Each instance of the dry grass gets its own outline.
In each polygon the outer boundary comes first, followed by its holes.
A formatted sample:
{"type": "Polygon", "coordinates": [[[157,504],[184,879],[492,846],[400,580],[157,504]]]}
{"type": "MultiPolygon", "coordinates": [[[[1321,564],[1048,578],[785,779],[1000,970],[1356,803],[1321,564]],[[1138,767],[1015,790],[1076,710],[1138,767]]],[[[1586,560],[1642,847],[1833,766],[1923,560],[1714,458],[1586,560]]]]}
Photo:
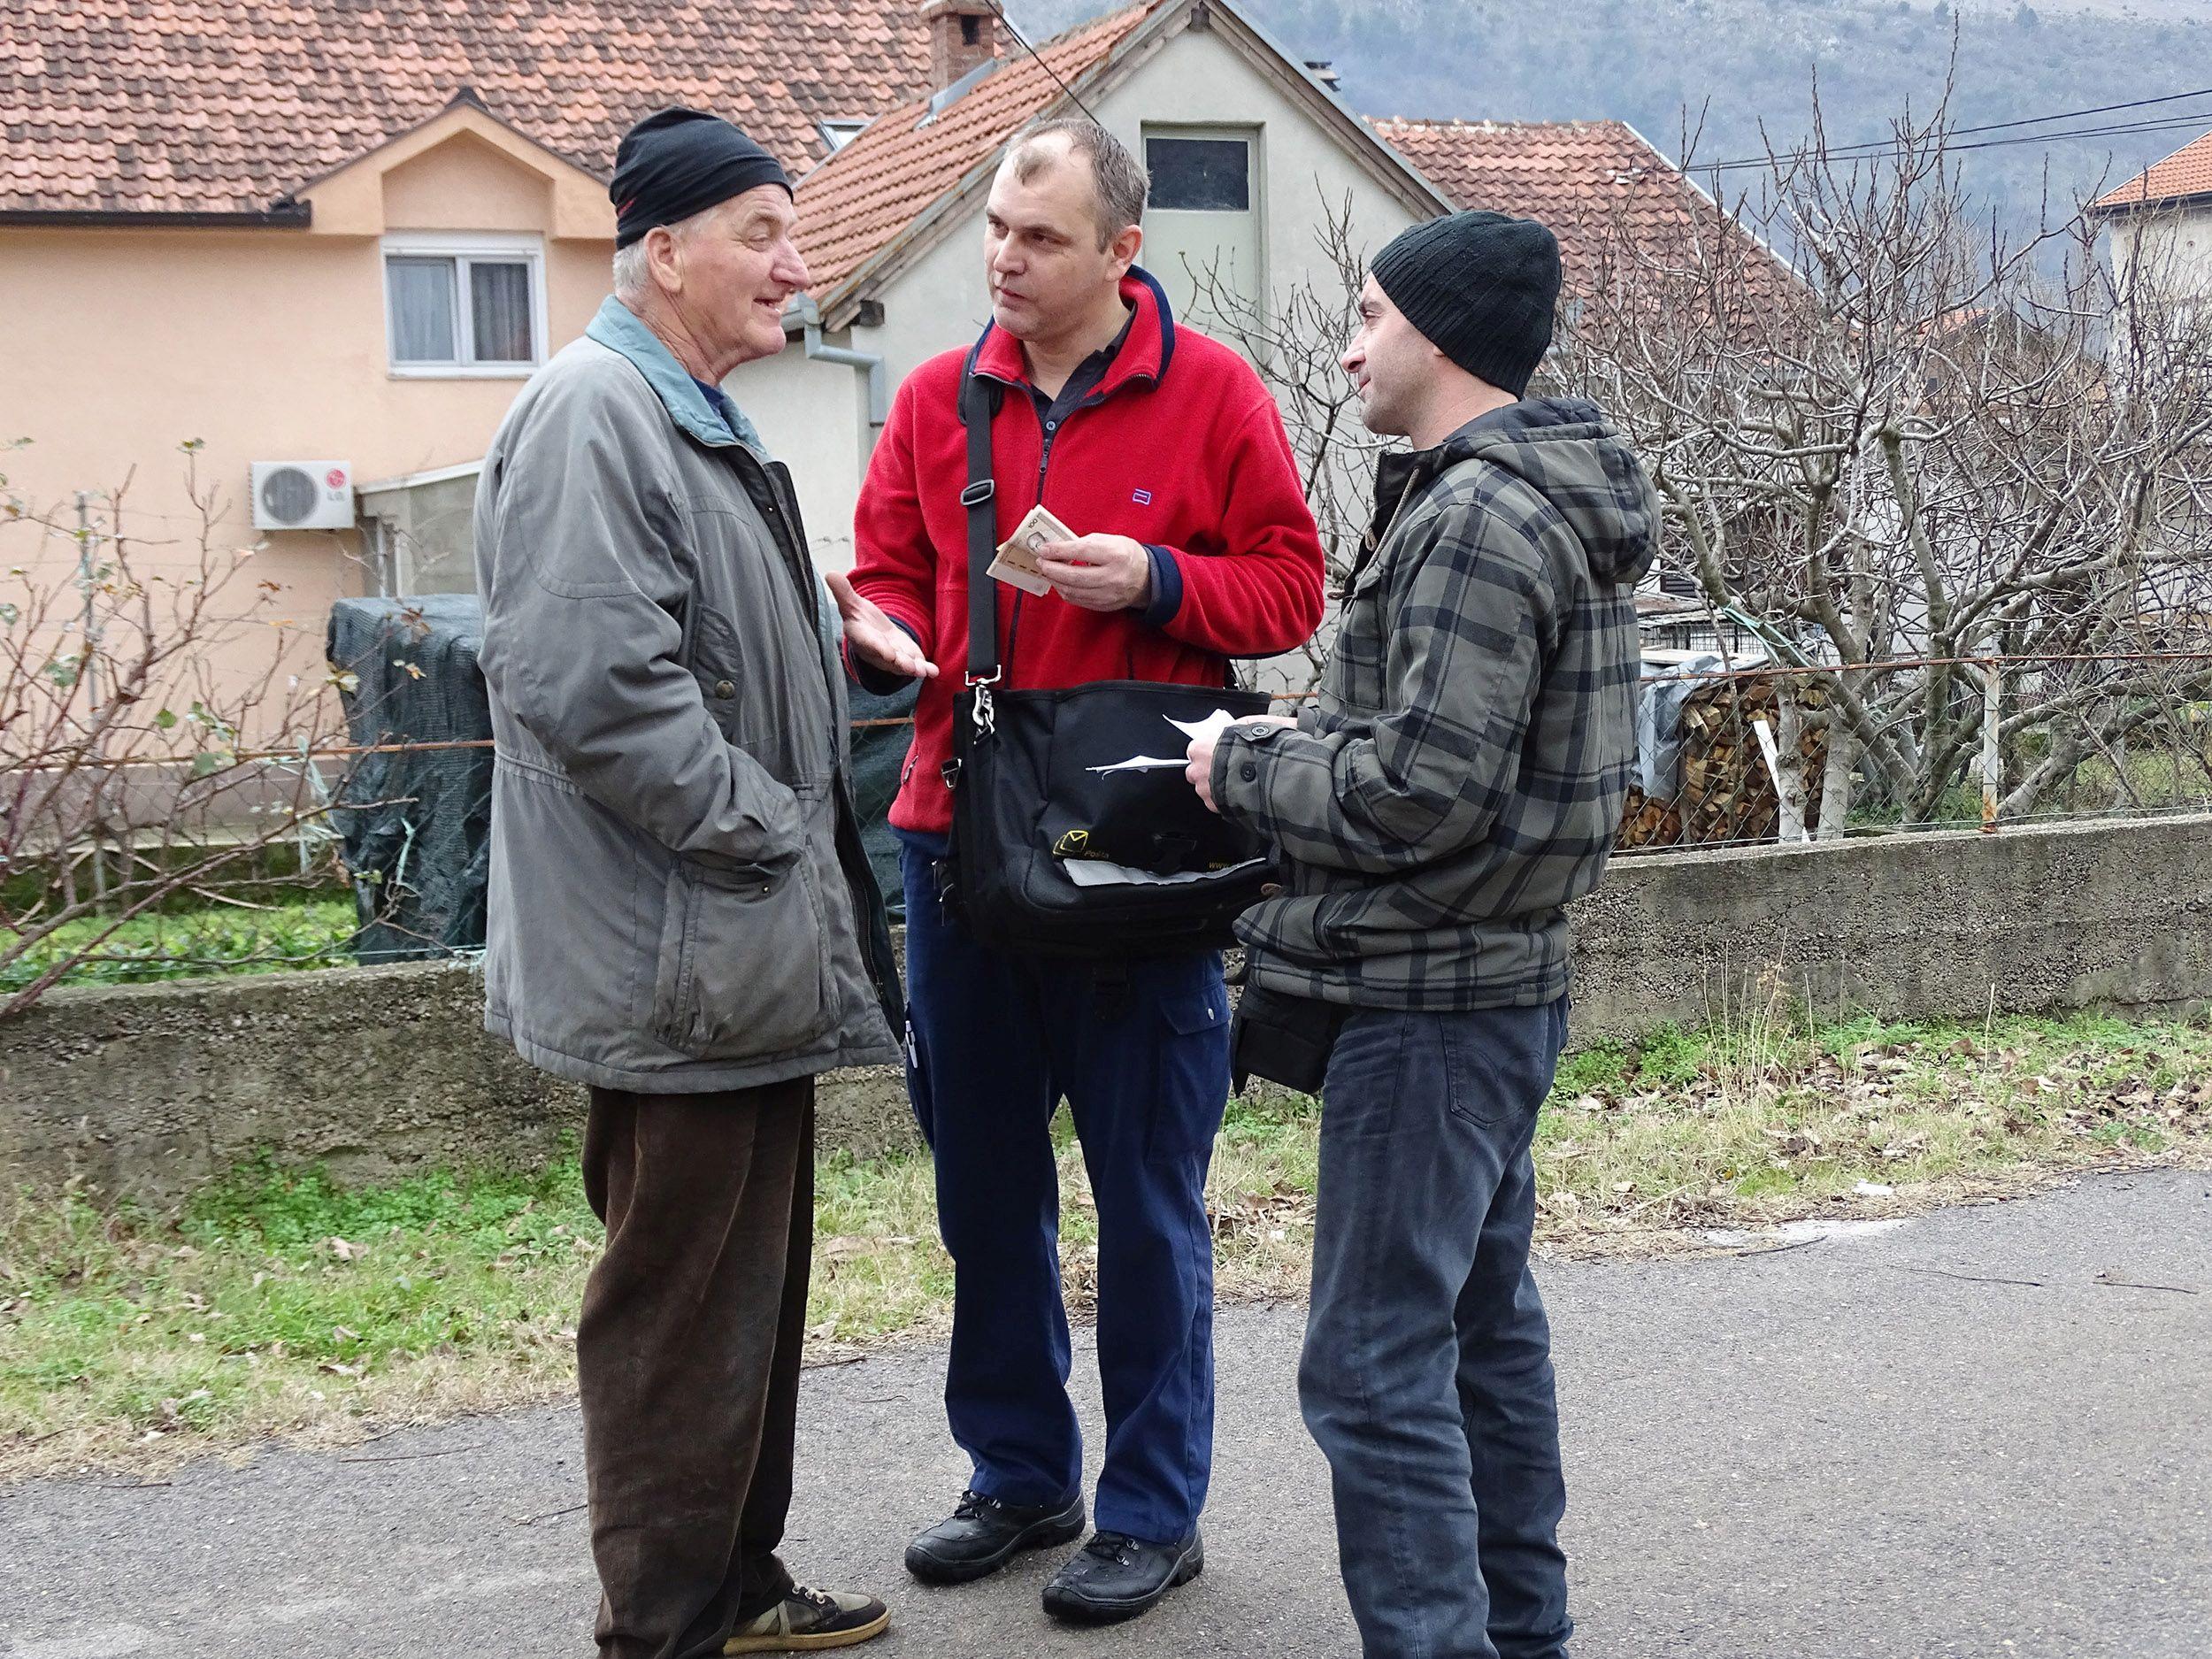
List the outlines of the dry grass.
{"type": "MultiPolygon", "coordinates": [[[[196,1455],[245,1455],[257,1441],[342,1444],[403,1425],[564,1396],[573,1387],[573,1314],[598,1239],[571,1158],[531,1174],[434,1175],[385,1188],[344,1191],[314,1172],[248,1169],[170,1222],[101,1210],[76,1194],[0,1202],[0,1479],[89,1467],[155,1472],[196,1455]]],[[[2000,1021],[1970,1028],[1857,1025],[1809,1030],[1771,1009],[1703,1034],[1668,1031],[1571,1057],[1539,1132],[1540,1245],[1548,1256],[1604,1256],[1717,1248],[1710,1233],[1811,1217],[1891,1215],[2040,1183],[2078,1170],[2164,1160],[2212,1164],[2212,1028],[2198,1022],[2000,1021]]],[[[860,1162],[832,1156],[820,1166],[810,1341],[821,1360],[942,1333],[952,1269],[936,1239],[930,1169],[920,1156],[860,1162]]],[[[1209,1183],[1224,1301],[1302,1294],[1311,1235],[1319,1109],[1303,1097],[1265,1090],[1232,1103],[1209,1183]]],[[[1094,1286],[1096,1212],[1062,1119],[1063,1263],[1071,1304],[1086,1308],[1094,1286]]]]}

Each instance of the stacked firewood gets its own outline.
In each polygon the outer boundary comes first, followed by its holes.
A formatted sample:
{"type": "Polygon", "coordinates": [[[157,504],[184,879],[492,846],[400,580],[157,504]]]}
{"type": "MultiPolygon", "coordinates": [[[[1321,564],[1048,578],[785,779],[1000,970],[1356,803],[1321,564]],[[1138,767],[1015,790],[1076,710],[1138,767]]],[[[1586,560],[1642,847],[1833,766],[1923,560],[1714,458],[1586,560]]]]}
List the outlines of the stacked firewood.
{"type": "MultiPolygon", "coordinates": [[[[1681,707],[1680,793],[1672,800],[1655,798],[1632,785],[1616,847],[1627,849],[1772,840],[1779,833],[1781,803],[1754,724],[1763,718],[1780,741],[1779,683],[1770,675],[1715,681],[1692,694],[1681,707]]],[[[1808,723],[1798,743],[1806,794],[1806,827],[1815,828],[1826,752],[1826,726],[1808,723]]],[[[1792,690],[1803,714],[1810,716],[1826,707],[1826,692],[1817,686],[1800,684],[1792,690]]]]}

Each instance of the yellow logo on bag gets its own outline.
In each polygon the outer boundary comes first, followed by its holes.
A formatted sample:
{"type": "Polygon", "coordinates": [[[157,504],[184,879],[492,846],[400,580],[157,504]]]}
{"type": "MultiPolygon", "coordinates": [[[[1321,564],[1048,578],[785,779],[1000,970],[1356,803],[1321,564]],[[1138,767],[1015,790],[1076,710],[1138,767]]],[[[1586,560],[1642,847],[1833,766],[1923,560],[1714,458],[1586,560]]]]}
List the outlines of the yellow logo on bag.
{"type": "Polygon", "coordinates": [[[1063,859],[1091,857],[1087,830],[1076,829],[1065,832],[1058,840],[1054,849],[1055,856],[1063,859]]]}

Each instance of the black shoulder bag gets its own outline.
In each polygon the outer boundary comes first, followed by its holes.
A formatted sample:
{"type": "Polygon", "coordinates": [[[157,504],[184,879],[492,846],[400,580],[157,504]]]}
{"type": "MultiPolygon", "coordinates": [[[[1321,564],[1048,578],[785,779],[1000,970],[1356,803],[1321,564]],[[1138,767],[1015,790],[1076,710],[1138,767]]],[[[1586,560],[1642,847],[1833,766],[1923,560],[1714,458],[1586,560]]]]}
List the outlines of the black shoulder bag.
{"type": "Polygon", "coordinates": [[[964,688],[956,698],[953,758],[944,769],[954,795],[952,891],[971,935],[987,947],[1032,955],[1099,960],[1222,948],[1233,942],[1232,922],[1258,900],[1270,867],[1257,838],[1206,810],[1179,765],[1147,770],[1102,771],[1134,757],[1180,757],[1189,741],[1170,720],[1198,722],[1217,708],[1240,717],[1265,712],[1265,695],[1229,687],[1114,680],[1051,691],[1007,688],[998,646],[996,580],[987,574],[997,545],[990,435],[999,388],[965,373],[958,403],[967,435],[969,636],[964,688]]]}

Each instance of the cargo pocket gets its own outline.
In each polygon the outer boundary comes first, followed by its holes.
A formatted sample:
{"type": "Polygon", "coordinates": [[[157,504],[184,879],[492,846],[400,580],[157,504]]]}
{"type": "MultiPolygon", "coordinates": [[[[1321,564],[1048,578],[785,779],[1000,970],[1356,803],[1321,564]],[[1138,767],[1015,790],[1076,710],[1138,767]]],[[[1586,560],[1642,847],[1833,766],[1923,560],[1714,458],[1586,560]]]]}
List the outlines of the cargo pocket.
{"type": "Polygon", "coordinates": [[[1146,1148],[1148,1160],[1179,1159],[1209,1156],[1223,1119],[1229,1087],[1229,1015],[1226,995],[1217,970],[1208,970],[1196,984],[1180,985],[1160,1000],[1156,1078],[1146,1148]]]}
{"type": "Polygon", "coordinates": [[[713,867],[679,858],[671,870],[656,1009],[656,1031],[664,1041],[696,1059],[730,1061],[770,1057],[803,1047],[824,1033],[835,1011],[828,979],[826,920],[810,862],[803,856],[780,871],[752,867],[713,867]]]}

